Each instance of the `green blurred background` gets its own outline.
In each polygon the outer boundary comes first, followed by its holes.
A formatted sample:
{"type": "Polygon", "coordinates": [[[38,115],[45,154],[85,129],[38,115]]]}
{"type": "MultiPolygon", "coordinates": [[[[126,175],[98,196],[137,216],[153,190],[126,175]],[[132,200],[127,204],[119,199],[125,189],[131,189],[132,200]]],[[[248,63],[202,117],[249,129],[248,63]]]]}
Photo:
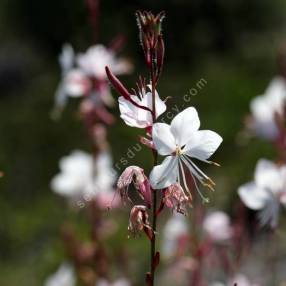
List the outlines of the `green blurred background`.
{"type": "MultiPolygon", "coordinates": [[[[80,233],[84,233],[86,226],[82,217],[66,208],[66,202],[50,191],[49,183],[53,175],[58,172],[58,160],[74,149],[89,150],[88,143],[76,114],[76,103],[70,103],[59,122],[50,119],[55,90],[60,79],[60,70],[57,59],[63,43],[70,42],[77,51],[83,51],[92,44],[92,33],[84,0],[0,0],[0,168],[6,175],[0,182],[0,285],[18,285],[25,286],[42,285],[42,281],[66,258],[59,235],[59,228],[65,220],[79,222],[80,233]]],[[[183,101],[182,97],[203,77],[208,84],[190,101],[199,111],[203,128],[216,130],[225,140],[215,158],[223,166],[217,169],[211,168],[206,171],[216,179],[217,191],[212,197],[209,207],[219,207],[230,211],[232,202],[237,200],[236,187],[251,178],[256,161],[261,157],[274,158],[275,154],[270,145],[257,139],[245,144],[238,144],[237,135],[242,128],[243,117],[248,111],[249,102],[252,97],[263,92],[269,81],[276,71],[275,57],[278,45],[285,40],[286,2],[281,0],[238,0],[234,1],[218,0],[197,0],[117,1],[106,0],[101,3],[98,40],[107,45],[116,35],[123,33],[127,39],[123,54],[131,58],[135,66],[135,73],[123,79],[130,88],[139,73],[146,74],[139,44],[134,12],[138,9],[145,9],[157,12],[164,10],[168,13],[163,26],[166,43],[166,62],[159,89],[161,97],[173,96],[169,106],[183,101]]],[[[135,142],[140,131],[126,127],[119,118],[109,134],[115,162],[125,156],[131,141],[135,142]]],[[[128,215],[126,210],[121,219],[115,245],[124,243],[133,257],[145,252],[142,239],[135,241],[126,240],[128,215]]],[[[151,170],[151,157],[148,150],[143,150],[131,160],[130,164],[140,164],[151,170]]],[[[118,111],[115,107],[114,113],[118,118],[118,111]]],[[[138,273],[145,273],[137,269],[138,273]]]]}

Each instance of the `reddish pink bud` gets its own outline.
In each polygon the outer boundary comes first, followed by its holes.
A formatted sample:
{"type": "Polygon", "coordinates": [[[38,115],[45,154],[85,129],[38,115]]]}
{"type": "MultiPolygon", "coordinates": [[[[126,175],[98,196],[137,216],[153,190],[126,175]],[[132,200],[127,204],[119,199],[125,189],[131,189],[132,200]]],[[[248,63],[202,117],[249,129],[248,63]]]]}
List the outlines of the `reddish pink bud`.
{"type": "Polygon", "coordinates": [[[132,99],[130,94],[128,91],[115,75],[111,72],[107,66],[105,68],[107,76],[111,83],[118,93],[135,106],[144,110],[146,110],[152,113],[153,114],[152,110],[145,106],[143,106],[139,104],[132,99]]]}
{"type": "Polygon", "coordinates": [[[156,269],[160,262],[160,253],[158,252],[157,251],[153,259],[153,268],[156,269]]]}
{"type": "Polygon", "coordinates": [[[109,69],[107,66],[105,68],[108,79],[109,79],[113,86],[119,94],[125,98],[125,99],[129,100],[130,98],[130,93],[128,91],[119,80],[109,69]]]}
{"type": "Polygon", "coordinates": [[[191,199],[187,196],[186,196],[182,187],[177,183],[170,185],[169,187],[164,190],[164,194],[163,201],[166,206],[186,216],[187,212],[186,206],[189,205],[187,204],[191,205],[191,199]]]}
{"type": "Polygon", "coordinates": [[[140,232],[140,231],[144,231],[150,240],[152,240],[154,236],[154,233],[151,227],[148,219],[148,215],[146,206],[140,205],[135,205],[131,210],[129,220],[129,224],[128,229],[134,236],[140,232]]]}
{"type": "Polygon", "coordinates": [[[162,35],[159,35],[158,39],[157,52],[157,60],[158,74],[160,74],[161,70],[162,70],[164,58],[165,52],[165,47],[162,35]]]}
{"type": "Polygon", "coordinates": [[[128,189],[129,185],[133,182],[136,189],[137,189],[140,196],[142,198],[149,208],[151,207],[151,189],[149,181],[147,177],[145,176],[144,171],[142,168],[135,166],[128,166],[124,171],[119,178],[117,183],[117,187],[121,196],[121,198],[125,201],[129,199],[130,200],[129,196],[128,195],[128,189]]]}
{"type": "Polygon", "coordinates": [[[151,286],[152,284],[152,280],[150,272],[147,272],[145,278],[145,282],[147,286],[151,286]]]}

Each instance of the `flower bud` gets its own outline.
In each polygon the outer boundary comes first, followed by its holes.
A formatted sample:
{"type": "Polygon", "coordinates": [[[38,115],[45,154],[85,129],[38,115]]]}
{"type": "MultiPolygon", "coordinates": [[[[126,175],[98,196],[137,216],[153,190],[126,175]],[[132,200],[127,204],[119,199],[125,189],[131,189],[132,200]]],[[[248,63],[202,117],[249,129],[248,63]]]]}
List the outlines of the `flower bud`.
{"type": "Polygon", "coordinates": [[[117,184],[117,189],[118,189],[122,199],[125,201],[128,199],[130,200],[129,196],[128,195],[128,189],[129,185],[133,182],[135,187],[138,191],[138,193],[145,203],[146,203],[149,209],[151,206],[151,190],[148,178],[146,176],[143,169],[139,167],[135,166],[128,166],[124,171],[119,178],[117,184]]]}
{"type": "Polygon", "coordinates": [[[141,12],[142,11],[137,11],[136,16],[139,29],[139,36],[142,47],[144,52],[145,58],[147,65],[150,69],[150,70],[154,69],[157,81],[162,69],[163,64],[164,52],[164,44],[162,36],[162,22],[165,16],[165,12],[161,12],[156,16],[149,12],[145,11],[141,12]]]}
{"type": "Polygon", "coordinates": [[[128,91],[119,80],[110,70],[107,66],[105,68],[107,76],[111,83],[118,93],[126,99],[129,100],[130,98],[130,93],[128,91]]]}
{"type": "Polygon", "coordinates": [[[159,35],[158,39],[157,54],[157,66],[158,72],[157,70],[158,75],[156,76],[159,76],[163,67],[164,58],[165,52],[165,47],[162,35],[159,35]]]}
{"type": "Polygon", "coordinates": [[[144,110],[148,111],[152,113],[152,110],[149,108],[145,106],[143,106],[134,101],[131,97],[131,95],[128,91],[120,81],[110,70],[107,66],[105,68],[107,76],[109,80],[118,93],[135,106],[144,110]]]}
{"type": "Polygon", "coordinates": [[[136,13],[136,17],[139,29],[139,35],[144,51],[148,45],[151,49],[155,49],[158,40],[158,36],[161,35],[162,30],[161,28],[161,24],[165,16],[165,12],[161,12],[157,15],[156,16],[151,13],[152,12],[142,11],[137,11],[136,13]]]}

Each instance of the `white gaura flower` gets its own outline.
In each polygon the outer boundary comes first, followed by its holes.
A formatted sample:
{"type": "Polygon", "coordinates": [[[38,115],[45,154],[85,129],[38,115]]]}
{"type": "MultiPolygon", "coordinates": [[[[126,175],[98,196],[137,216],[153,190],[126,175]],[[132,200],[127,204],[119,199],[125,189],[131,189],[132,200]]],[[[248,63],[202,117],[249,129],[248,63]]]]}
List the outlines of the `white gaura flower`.
{"type": "Polygon", "coordinates": [[[44,283],[44,286],[75,286],[76,284],[76,278],[73,267],[70,264],[66,263],[65,263],[60,266],[60,267],[57,271],[57,272],[53,274],[46,279],[44,283]]]}
{"type": "Polygon", "coordinates": [[[221,211],[213,211],[207,215],[203,222],[203,228],[212,241],[220,243],[226,241],[231,238],[233,231],[231,227],[230,219],[228,215],[225,213],[221,211]]]}
{"type": "Polygon", "coordinates": [[[51,182],[51,188],[57,193],[72,200],[86,198],[90,199],[97,198],[102,205],[110,203],[114,196],[114,190],[113,186],[116,179],[115,171],[112,167],[112,162],[110,154],[107,152],[100,153],[95,159],[89,154],[82,151],[73,151],[70,155],[60,160],[60,173],[53,178],[51,182]]]}
{"type": "Polygon", "coordinates": [[[132,69],[132,65],[125,59],[120,58],[116,58],[115,53],[111,49],[107,49],[104,45],[96,45],[91,47],[83,54],[79,54],[77,57],[77,63],[80,69],[85,72],[89,76],[94,77],[99,80],[105,80],[106,76],[105,67],[108,65],[115,75],[119,75],[129,73],[132,69]]]}
{"type": "Polygon", "coordinates": [[[73,49],[70,44],[65,44],[62,49],[62,51],[59,57],[59,61],[61,68],[62,75],[62,79],[60,83],[57,88],[55,95],[55,105],[56,109],[60,110],[64,108],[69,97],[80,97],[84,95],[89,91],[91,87],[91,83],[85,73],[79,69],[75,67],[75,54],[73,49]]]}
{"type": "Polygon", "coordinates": [[[277,125],[275,121],[275,113],[281,114],[283,110],[283,106],[286,98],[286,85],[285,80],[281,77],[275,77],[270,83],[264,94],[256,97],[251,101],[250,106],[251,111],[252,115],[252,119],[249,123],[251,129],[259,136],[268,139],[275,139],[278,134],[278,130],[277,125]]]}
{"type": "Polygon", "coordinates": [[[252,282],[251,282],[247,276],[241,273],[237,273],[228,283],[229,286],[231,286],[235,285],[235,282],[237,286],[258,286],[260,285],[252,282]]]}
{"type": "Polygon", "coordinates": [[[259,214],[259,219],[262,226],[268,224],[273,228],[277,226],[278,221],[279,207],[280,203],[286,207],[286,165],[279,166],[270,161],[264,159],[260,159],[257,164],[255,172],[254,181],[248,183],[243,185],[238,189],[238,193],[241,199],[246,206],[251,209],[260,211],[259,214]]]}
{"type": "Polygon", "coordinates": [[[203,200],[207,200],[201,193],[197,185],[196,180],[213,190],[214,182],[195,164],[193,158],[208,163],[213,163],[207,159],[214,153],[222,142],[222,138],[215,132],[208,130],[198,130],[200,126],[200,122],[197,111],[194,107],[189,107],[174,117],[170,125],[163,123],[154,123],[152,131],[152,136],[155,147],[160,155],[167,156],[161,164],[153,168],[150,175],[150,182],[153,189],[160,189],[165,188],[177,182],[182,185],[182,183],[190,198],[191,194],[186,183],[185,169],[189,170],[197,189],[203,200]]]}
{"type": "Polygon", "coordinates": [[[164,228],[163,232],[162,251],[161,253],[163,257],[167,259],[172,257],[175,256],[179,246],[180,246],[180,238],[184,238],[184,237],[188,236],[189,230],[187,219],[186,217],[180,214],[174,214],[167,222],[164,228]]]}
{"type": "Polygon", "coordinates": [[[253,283],[249,280],[247,276],[246,276],[243,274],[239,273],[235,275],[234,274],[233,278],[229,279],[230,280],[226,283],[220,282],[217,281],[210,284],[210,286],[235,286],[233,285],[242,286],[259,286],[259,284],[253,283]]]}
{"type": "MultiPolygon", "coordinates": [[[[152,115],[150,111],[142,109],[136,106],[122,96],[118,98],[119,103],[119,107],[121,115],[120,115],[126,124],[132,127],[145,128],[152,125],[153,123],[152,115]]],[[[152,110],[152,98],[151,85],[147,85],[148,91],[143,88],[137,97],[137,95],[130,95],[131,99],[137,103],[142,106],[147,107],[152,110]]],[[[164,102],[160,98],[156,90],[155,94],[156,118],[158,118],[161,114],[165,112],[166,106],[164,102]]]]}

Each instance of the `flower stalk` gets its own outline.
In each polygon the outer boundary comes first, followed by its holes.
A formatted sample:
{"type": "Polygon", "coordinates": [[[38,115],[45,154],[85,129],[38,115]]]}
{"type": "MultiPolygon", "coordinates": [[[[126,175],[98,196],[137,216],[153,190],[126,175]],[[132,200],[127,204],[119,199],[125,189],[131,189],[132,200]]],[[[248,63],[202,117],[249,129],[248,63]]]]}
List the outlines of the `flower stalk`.
{"type": "MultiPolygon", "coordinates": [[[[147,46],[151,46],[150,51],[151,61],[151,65],[148,65],[148,61],[146,56],[147,65],[150,67],[151,91],[152,93],[152,111],[153,123],[157,122],[156,121],[156,89],[159,77],[162,70],[164,57],[164,43],[163,38],[161,32],[161,23],[166,13],[162,12],[156,16],[153,23],[153,29],[148,30],[148,29],[145,30],[145,34],[152,34],[152,32],[157,31],[151,36],[152,40],[144,40],[147,42],[147,46]]],[[[156,240],[157,218],[157,194],[156,190],[152,190],[153,197],[152,212],[152,228],[155,234],[150,242],[150,278],[149,285],[153,286],[155,282],[155,270],[158,265],[160,260],[160,256],[159,252],[156,252],[156,240]]],[[[158,154],[156,150],[152,149],[153,158],[154,166],[158,165],[158,154]]],[[[144,14],[146,18],[152,19],[153,16],[144,14]]],[[[139,19],[143,15],[139,13],[139,19]]],[[[148,53],[144,50],[146,55],[148,53]]]]}

